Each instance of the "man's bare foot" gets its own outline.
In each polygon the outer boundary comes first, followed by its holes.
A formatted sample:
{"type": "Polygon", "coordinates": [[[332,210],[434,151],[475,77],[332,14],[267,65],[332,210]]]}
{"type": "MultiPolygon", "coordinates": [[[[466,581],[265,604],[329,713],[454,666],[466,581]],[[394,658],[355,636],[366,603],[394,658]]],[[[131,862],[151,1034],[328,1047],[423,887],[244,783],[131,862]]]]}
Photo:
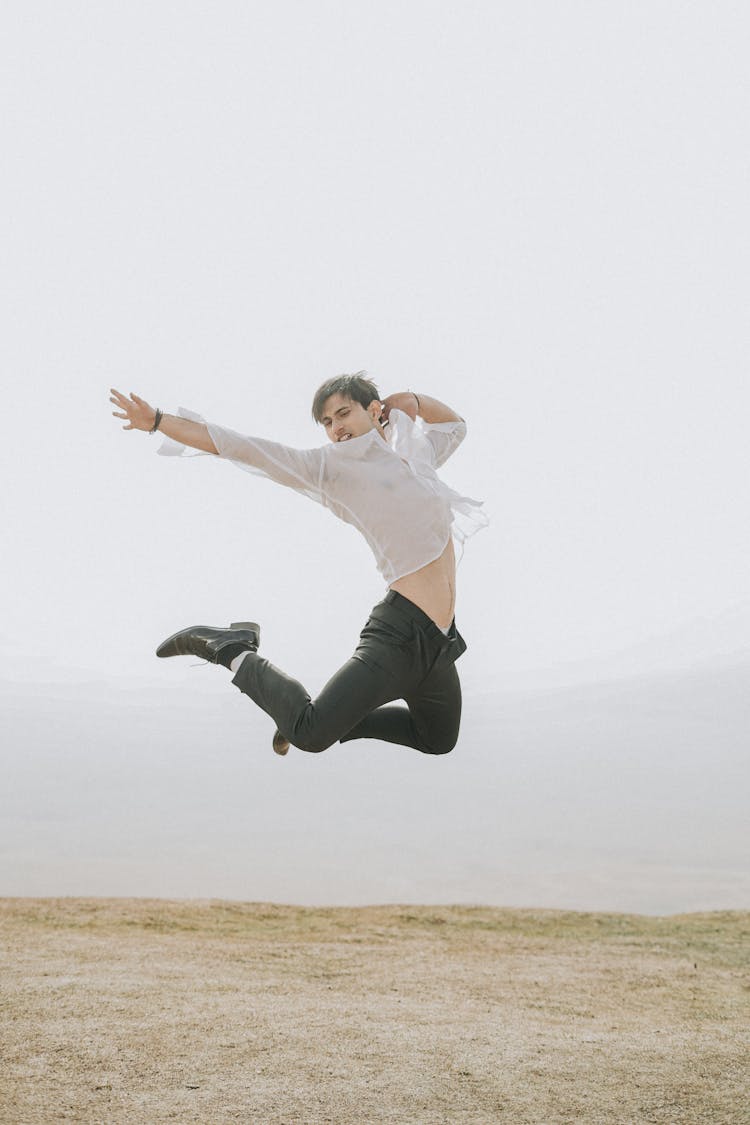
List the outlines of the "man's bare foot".
{"type": "Polygon", "coordinates": [[[277,729],[273,737],[273,749],[276,754],[280,756],[285,756],[289,750],[290,744],[288,740],[284,737],[278,729],[277,729]]]}

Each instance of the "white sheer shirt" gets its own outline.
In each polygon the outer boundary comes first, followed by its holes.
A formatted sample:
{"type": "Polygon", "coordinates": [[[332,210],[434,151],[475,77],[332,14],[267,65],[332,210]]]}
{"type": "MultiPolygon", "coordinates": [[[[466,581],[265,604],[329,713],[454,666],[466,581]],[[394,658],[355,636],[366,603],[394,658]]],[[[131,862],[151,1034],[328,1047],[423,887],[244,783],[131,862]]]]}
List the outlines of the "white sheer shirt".
{"type": "MultiPolygon", "coordinates": [[[[296,449],[270,440],[241,434],[213,423],[205,423],[219,456],[245,471],[271,479],[316,500],[343,521],[354,526],[363,535],[374,554],[378,570],[389,585],[440,557],[452,536],[462,551],[465,540],[489,522],[480,502],[458,494],[441,481],[436,471],[458,447],[467,433],[464,420],[430,424],[418,419],[415,424],[406,413],[392,408],[384,439],[376,428],[361,436],[311,449],[296,449]]],[[[173,457],[195,452],[166,436],[157,453],[173,457]]],[[[204,423],[200,416],[181,408],[177,415],[204,423]]]]}

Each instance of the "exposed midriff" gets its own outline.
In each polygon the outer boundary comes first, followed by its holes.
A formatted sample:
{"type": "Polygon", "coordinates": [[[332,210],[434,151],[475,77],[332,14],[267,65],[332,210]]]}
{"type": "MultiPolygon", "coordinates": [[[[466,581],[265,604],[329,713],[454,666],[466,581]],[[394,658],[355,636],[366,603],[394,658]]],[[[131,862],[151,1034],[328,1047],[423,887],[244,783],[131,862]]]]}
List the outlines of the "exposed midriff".
{"type": "Polygon", "coordinates": [[[391,583],[389,587],[421,608],[440,628],[449,628],[455,613],[456,571],[455,549],[451,538],[440,556],[420,569],[391,583]]]}

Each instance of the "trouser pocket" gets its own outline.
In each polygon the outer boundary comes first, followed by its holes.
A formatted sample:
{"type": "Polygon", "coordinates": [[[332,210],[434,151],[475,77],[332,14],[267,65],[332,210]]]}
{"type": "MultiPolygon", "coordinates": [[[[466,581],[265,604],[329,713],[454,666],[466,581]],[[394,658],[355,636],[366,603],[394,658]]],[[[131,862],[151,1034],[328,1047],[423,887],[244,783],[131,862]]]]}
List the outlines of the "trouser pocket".
{"type": "Polygon", "coordinates": [[[354,656],[372,668],[399,679],[412,679],[420,664],[415,628],[411,622],[403,622],[393,623],[381,617],[371,616],[362,630],[354,656]]]}

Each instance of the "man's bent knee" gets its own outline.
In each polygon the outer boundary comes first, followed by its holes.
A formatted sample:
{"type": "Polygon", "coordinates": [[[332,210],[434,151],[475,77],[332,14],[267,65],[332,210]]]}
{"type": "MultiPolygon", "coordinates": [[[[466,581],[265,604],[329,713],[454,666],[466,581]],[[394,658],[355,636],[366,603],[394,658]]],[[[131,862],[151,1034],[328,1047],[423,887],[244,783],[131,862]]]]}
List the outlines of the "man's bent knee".
{"type": "Polygon", "coordinates": [[[298,717],[289,740],[296,748],[308,753],[320,753],[331,747],[338,740],[339,730],[332,731],[332,723],[321,720],[321,716],[317,714],[313,704],[309,704],[304,713],[298,717]]]}
{"type": "Polygon", "coordinates": [[[302,751],[310,753],[321,753],[328,749],[337,740],[329,741],[323,741],[319,739],[310,738],[292,739],[292,744],[302,751]]]}
{"type": "Polygon", "coordinates": [[[437,756],[449,754],[456,747],[458,738],[457,734],[440,737],[433,737],[428,740],[422,741],[419,749],[424,753],[437,756]]]}

